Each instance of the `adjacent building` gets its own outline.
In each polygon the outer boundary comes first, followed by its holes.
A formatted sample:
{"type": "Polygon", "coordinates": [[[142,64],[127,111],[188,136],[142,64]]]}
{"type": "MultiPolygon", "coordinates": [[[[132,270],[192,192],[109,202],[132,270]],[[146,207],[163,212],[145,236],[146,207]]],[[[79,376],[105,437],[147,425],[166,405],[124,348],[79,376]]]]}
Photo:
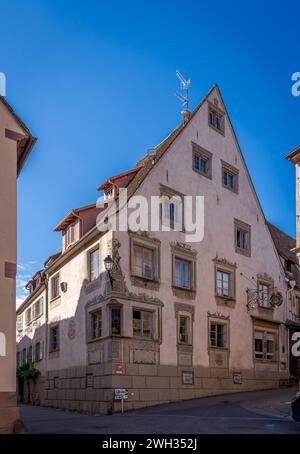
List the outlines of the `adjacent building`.
{"type": "MultiPolygon", "coordinates": [[[[288,383],[296,374],[296,368],[291,368],[289,322],[298,323],[298,265],[295,255],[289,251],[291,239],[266,221],[219,89],[215,85],[193,112],[151,154],[145,157],[131,170],[109,178],[97,188],[104,193],[103,202],[70,211],[54,229],[62,235],[62,251],[46,260],[44,268],[28,284],[31,293],[17,312],[17,357],[19,363],[32,358],[41,375],[33,390],[32,400],[43,405],[104,414],[120,410],[120,401],[115,399],[120,389],[128,390],[128,397],[124,402],[125,410],[162,403],[230,392],[277,387],[288,383]],[[159,229],[141,228],[122,230],[113,228],[109,214],[113,201],[117,207],[117,225],[121,217],[121,188],[126,188],[129,202],[136,196],[145,198],[149,203],[144,219],[150,217],[151,197],[160,198],[159,229]],[[185,196],[204,196],[204,236],[202,241],[188,241],[181,216],[188,202],[185,196]],[[99,214],[107,224],[107,231],[100,231],[96,226],[99,214]],[[170,227],[166,232],[161,226],[170,227]]],[[[192,213],[196,216],[196,206],[192,205],[192,213]]]]}
{"type": "Polygon", "coordinates": [[[15,423],[19,419],[16,404],[15,326],[16,277],[17,236],[16,232],[17,226],[17,178],[35,142],[29,130],[16,114],[3,97],[0,97],[0,204],[2,212],[0,230],[0,433],[13,432],[15,423]]]}

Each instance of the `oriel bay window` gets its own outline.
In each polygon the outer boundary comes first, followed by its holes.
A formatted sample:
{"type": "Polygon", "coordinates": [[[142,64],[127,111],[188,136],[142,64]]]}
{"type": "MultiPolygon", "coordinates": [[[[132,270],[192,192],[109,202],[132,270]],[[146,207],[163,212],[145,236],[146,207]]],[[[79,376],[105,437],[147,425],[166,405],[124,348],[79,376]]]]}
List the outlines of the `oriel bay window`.
{"type": "Polygon", "coordinates": [[[133,309],[133,336],[136,337],[140,338],[151,339],[153,336],[153,313],[149,311],[140,310],[136,309],[133,309]]]}
{"type": "Polygon", "coordinates": [[[122,311],[121,307],[111,307],[110,310],[110,334],[113,336],[120,336],[122,331],[121,328],[121,319],[122,311]]]}
{"type": "Polygon", "coordinates": [[[93,340],[101,337],[102,335],[102,311],[100,310],[96,310],[98,311],[95,311],[90,314],[91,330],[91,339],[93,340]]]}

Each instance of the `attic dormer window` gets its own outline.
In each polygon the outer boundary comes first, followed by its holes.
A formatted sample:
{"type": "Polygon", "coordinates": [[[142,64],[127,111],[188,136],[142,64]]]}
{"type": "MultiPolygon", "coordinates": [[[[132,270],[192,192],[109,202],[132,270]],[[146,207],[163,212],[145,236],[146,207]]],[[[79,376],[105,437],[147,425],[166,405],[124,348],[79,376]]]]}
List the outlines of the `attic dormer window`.
{"type": "Polygon", "coordinates": [[[225,132],[225,129],[224,114],[217,108],[211,105],[209,105],[208,114],[209,126],[216,130],[222,134],[226,133],[225,132]]]}
{"type": "Polygon", "coordinates": [[[74,224],[70,224],[67,228],[65,232],[65,235],[66,247],[68,247],[74,243],[75,239],[75,231],[74,224]]]}

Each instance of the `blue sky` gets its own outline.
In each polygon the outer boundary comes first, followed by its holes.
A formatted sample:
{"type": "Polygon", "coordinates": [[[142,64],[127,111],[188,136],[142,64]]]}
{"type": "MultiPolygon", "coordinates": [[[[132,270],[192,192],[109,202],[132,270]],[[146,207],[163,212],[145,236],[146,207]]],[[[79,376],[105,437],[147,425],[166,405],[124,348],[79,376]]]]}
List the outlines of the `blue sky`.
{"type": "Polygon", "coordinates": [[[291,235],[295,234],[294,169],[284,158],[285,154],[300,143],[299,130],[300,98],[291,97],[291,73],[300,70],[297,2],[246,2],[158,1],[93,1],[39,0],[1,2],[0,55],[0,70],[7,76],[7,99],[39,140],[19,179],[19,286],[41,265],[46,258],[60,248],[60,235],[51,230],[70,209],[96,201],[96,187],[108,176],[131,168],[147,149],[161,141],[180,121],[180,104],[173,94],[178,87],[175,70],[180,69],[183,74],[192,78],[191,107],[195,107],[215,82],[219,84],[263,208],[268,219],[291,235]]]}

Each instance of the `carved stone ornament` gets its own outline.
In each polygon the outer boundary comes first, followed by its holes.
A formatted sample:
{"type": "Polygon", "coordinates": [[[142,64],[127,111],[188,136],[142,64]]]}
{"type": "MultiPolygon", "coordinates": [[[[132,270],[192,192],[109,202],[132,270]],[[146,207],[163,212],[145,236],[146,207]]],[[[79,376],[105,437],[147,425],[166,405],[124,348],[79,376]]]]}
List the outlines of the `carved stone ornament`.
{"type": "Polygon", "coordinates": [[[230,318],[230,316],[226,316],[219,312],[215,312],[215,313],[208,312],[208,317],[216,318],[224,320],[229,320],[230,318]]]}
{"type": "Polygon", "coordinates": [[[216,254],[216,256],[213,260],[217,265],[221,265],[230,267],[235,268],[237,268],[237,266],[236,262],[231,262],[229,261],[225,258],[219,258],[216,254]]]}

